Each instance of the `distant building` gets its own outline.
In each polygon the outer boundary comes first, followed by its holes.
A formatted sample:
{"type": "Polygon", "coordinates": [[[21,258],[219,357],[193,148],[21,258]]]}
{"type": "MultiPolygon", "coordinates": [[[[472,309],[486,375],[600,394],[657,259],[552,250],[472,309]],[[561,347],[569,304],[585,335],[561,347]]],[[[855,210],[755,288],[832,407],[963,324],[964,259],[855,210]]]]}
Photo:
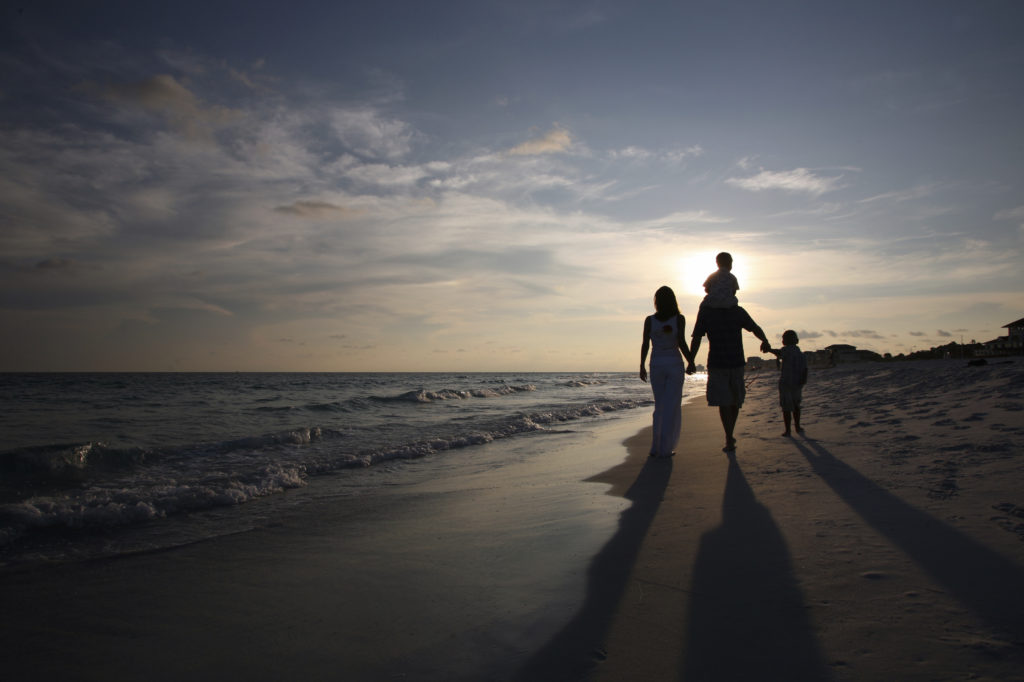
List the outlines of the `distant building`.
{"type": "Polygon", "coordinates": [[[843,364],[880,361],[883,359],[881,355],[873,351],[858,349],[854,346],[846,344],[834,344],[826,347],[825,351],[829,353],[829,366],[843,364]]]}
{"type": "Polygon", "coordinates": [[[808,351],[804,354],[809,368],[824,368],[833,366],[833,360],[831,351],[827,350],[818,350],[816,351],[808,351]]]}
{"type": "Polygon", "coordinates": [[[1024,353],[1024,318],[1002,326],[1008,330],[1008,334],[983,343],[981,348],[976,351],[976,356],[997,356],[1018,355],[1024,353]]]}
{"type": "Polygon", "coordinates": [[[764,358],[756,356],[747,357],[745,370],[750,371],[772,371],[776,370],[778,366],[778,362],[774,357],[768,358],[764,358]]]}

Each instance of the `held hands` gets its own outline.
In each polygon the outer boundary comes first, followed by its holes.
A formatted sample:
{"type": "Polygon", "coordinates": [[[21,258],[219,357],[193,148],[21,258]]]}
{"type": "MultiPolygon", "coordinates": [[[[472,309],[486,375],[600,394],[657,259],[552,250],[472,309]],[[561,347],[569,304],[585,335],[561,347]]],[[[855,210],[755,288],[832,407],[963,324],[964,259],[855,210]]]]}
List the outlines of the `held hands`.
{"type": "Polygon", "coordinates": [[[760,349],[761,353],[768,353],[772,352],[772,348],[769,342],[766,340],[762,342],[760,349]]]}
{"type": "Polygon", "coordinates": [[[689,375],[696,373],[696,368],[693,362],[689,362],[686,368],[686,374],[689,375]]]}

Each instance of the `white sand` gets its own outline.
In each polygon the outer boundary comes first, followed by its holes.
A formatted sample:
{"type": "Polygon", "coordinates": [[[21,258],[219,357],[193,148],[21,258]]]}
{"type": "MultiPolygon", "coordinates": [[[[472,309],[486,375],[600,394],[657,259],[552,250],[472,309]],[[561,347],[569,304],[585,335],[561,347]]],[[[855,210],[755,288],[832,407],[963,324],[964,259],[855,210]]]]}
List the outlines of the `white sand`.
{"type": "Polygon", "coordinates": [[[698,410],[713,418],[713,408],[687,410],[683,441],[663,501],[648,532],[608,638],[606,661],[595,668],[598,680],[622,680],[642,670],[648,679],[1024,680],[1024,448],[1024,362],[975,368],[958,361],[865,365],[813,372],[804,396],[805,437],[785,439],[772,375],[756,378],[738,426],[739,451],[732,462],[719,451],[722,435],[714,420],[695,417],[698,410]]]}

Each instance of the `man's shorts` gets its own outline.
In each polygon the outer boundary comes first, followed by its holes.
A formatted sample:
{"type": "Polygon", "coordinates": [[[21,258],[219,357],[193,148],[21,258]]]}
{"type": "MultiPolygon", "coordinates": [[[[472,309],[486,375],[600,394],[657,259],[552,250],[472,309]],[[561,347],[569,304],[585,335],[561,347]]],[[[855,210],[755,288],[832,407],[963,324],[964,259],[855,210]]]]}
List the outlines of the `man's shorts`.
{"type": "Polygon", "coordinates": [[[802,402],[802,386],[798,385],[795,386],[779,384],[780,405],[783,411],[791,412],[795,410],[799,410],[802,402]]]}
{"type": "Polygon", "coordinates": [[[708,368],[708,380],[706,388],[706,398],[709,406],[730,406],[741,407],[744,401],[746,390],[744,378],[744,366],[732,368],[708,368]]]}

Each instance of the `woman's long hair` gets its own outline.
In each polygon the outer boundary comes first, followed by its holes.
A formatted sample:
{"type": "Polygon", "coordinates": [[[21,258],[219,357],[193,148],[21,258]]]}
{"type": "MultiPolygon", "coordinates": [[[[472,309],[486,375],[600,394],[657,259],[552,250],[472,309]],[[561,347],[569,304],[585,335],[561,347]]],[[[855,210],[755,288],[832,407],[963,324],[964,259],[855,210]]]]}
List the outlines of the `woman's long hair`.
{"type": "Polygon", "coordinates": [[[654,304],[656,311],[656,317],[660,320],[666,320],[674,316],[681,314],[677,302],[676,297],[672,289],[667,286],[662,286],[655,292],[654,299],[654,304]]]}

